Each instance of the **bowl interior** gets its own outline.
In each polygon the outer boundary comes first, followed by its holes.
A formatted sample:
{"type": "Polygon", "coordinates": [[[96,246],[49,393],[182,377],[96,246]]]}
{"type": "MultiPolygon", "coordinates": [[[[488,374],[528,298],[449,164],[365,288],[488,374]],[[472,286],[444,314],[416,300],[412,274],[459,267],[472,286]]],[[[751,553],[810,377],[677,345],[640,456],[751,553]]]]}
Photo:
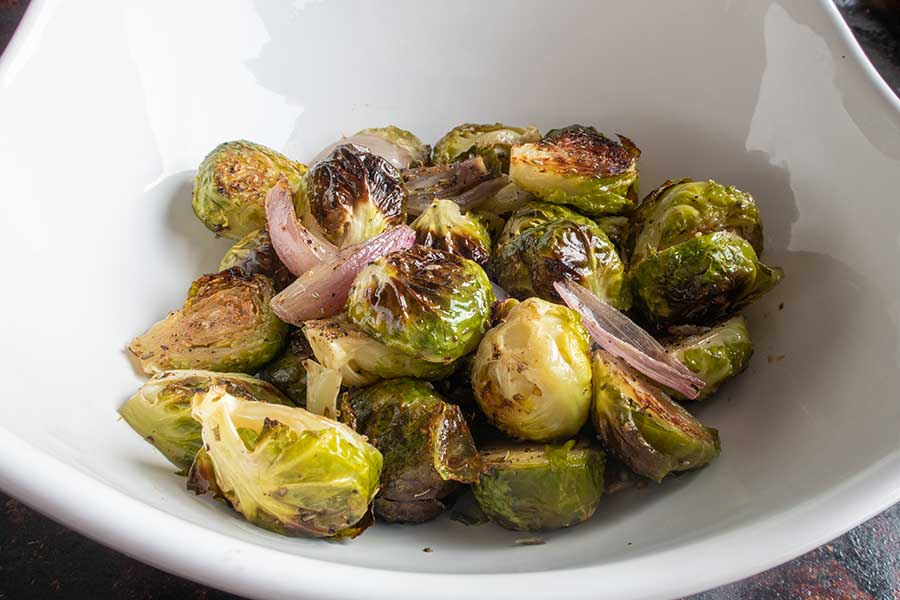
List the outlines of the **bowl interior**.
{"type": "Polygon", "coordinates": [[[73,4],[40,5],[41,21],[4,70],[0,154],[12,177],[1,210],[7,227],[6,293],[2,297],[2,365],[12,376],[0,406],[0,426],[105,484],[182,520],[282,552],[396,571],[475,573],[534,571],[629,561],[730,532],[814,504],[896,454],[900,419],[898,343],[900,308],[900,128],[896,112],[842,56],[848,52],[821,8],[774,2],[733,3],[575,2],[560,6],[539,0],[482,2],[463,0],[432,5],[406,0],[386,5],[346,1],[277,3],[204,1],[178,7],[152,3],[110,3],[103,15],[73,4]],[[464,121],[534,124],[544,129],[579,122],[633,138],[641,148],[642,189],[647,192],[669,177],[714,178],[753,193],[765,218],[765,262],[785,267],[785,281],[747,313],[756,351],[749,370],[697,411],[703,422],[720,429],[724,453],[710,468],[603,500],[594,520],[570,530],[546,533],[544,546],[515,547],[519,535],[490,525],[470,528],[445,517],[421,527],[379,525],[349,544],[283,538],[252,527],[217,503],[188,493],[169,465],[117,418],[116,409],[141,383],[123,349],[131,337],[180,305],[191,279],[214,269],[226,248],[194,218],[190,204],[193,172],[205,153],[222,140],[248,137],[305,161],[335,137],[369,126],[396,123],[432,143],[447,129],[464,121]]]}

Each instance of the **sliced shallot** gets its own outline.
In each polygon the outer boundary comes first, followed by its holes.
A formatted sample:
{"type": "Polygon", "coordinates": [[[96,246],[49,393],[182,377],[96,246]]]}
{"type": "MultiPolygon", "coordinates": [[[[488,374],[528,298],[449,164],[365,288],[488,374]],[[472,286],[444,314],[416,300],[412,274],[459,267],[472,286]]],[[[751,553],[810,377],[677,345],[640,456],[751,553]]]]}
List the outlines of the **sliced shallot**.
{"type": "Polygon", "coordinates": [[[696,399],[705,382],[670,355],[665,350],[654,338],[625,315],[602,300],[579,284],[567,280],[554,283],[554,288],[567,305],[581,314],[583,323],[593,339],[606,351],[618,357],[649,378],[691,399],[696,399]]]}
{"type": "Polygon", "coordinates": [[[282,263],[292,274],[299,276],[337,253],[337,248],[325,240],[320,239],[298,222],[296,215],[291,192],[286,181],[282,179],[266,194],[266,206],[267,226],[273,247],[282,263]]]}
{"type": "Polygon", "coordinates": [[[299,326],[306,320],[322,318],[334,315],[342,311],[347,300],[349,290],[356,275],[366,266],[378,258],[395,251],[411,248],[415,243],[415,231],[406,224],[391,229],[361,243],[343,249],[332,258],[315,266],[274,297],[270,303],[275,314],[284,321],[299,326]]]}
{"type": "Polygon", "coordinates": [[[448,164],[414,168],[403,171],[402,175],[408,192],[407,208],[408,214],[419,215],[430,206],[435,199],[451,199],[487,180],[495,178],[496,174],[492,173],[481,156],[475,156],[462,161],[448,164]]]}
{"type": "Polygon", "coordinates": [[[496,300],[499,301],[505,300],[510,297],[509,293],[504,290],[501,286],[492,281],[491,284],[496,300]]]}
{"type": "Polygon", "coordinates": [[[363,134],[357,134],[352,136],[343,138],[328,145],[315,156],[309,163],[309,167],[326,158],[340,145],[351,144],[362,147],[366,151],[379,156],[386,160],[399,170],[408,169],[414,158],[410,152],[380,136],[363,134]]]}

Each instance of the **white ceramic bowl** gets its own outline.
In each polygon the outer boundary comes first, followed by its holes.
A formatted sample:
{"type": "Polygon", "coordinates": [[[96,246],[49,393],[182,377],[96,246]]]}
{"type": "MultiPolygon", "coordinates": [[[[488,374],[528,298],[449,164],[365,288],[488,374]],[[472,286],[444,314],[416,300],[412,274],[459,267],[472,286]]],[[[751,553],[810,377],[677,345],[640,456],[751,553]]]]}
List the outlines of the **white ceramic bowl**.
{"type": "Polygon", "coordinates": [[[0,66],[0,164],[3,170],[3,292],[0,296],[2,395],[0,402],[0,487],[89,536],[161,568],[222,588],[261,598],[539,598],[642,598],[675,597],[752,574],[825,542],[900,498],[900,358],[900,104],[867,63],[830,1],[554,2],[539,0],[365,3],[342,1],[71,2],[35,0],[0,66]],[[445,518],[421,527],[378,526],[350,544],[283,538],[252,527],[215,502],[190,495],[162,458],[117,418],[115,408],[141,383],[122,350],[128,339],[181,303],[189,281],[214,267],[225,248],[191,214],[192,172],[207,151],[222,140],[246,137],[305,159],[341,133],[394,122],[431,141],[460,121],[496,121],[552,127],[579,121],[633,137],[644,151],[641,166],[645,191],[669,177],[715,178],[754,193],[766,222],[766,262],[785,267],[785,281],[749,312],[757,352],[748,371],[702,409],[701,418],[722,431],[723,455],[708,468],[649,489],[607,498],[591,523],[547,535],[545,546],[513,546],[518,535],[492,526],[466,527],[445,518]]]}

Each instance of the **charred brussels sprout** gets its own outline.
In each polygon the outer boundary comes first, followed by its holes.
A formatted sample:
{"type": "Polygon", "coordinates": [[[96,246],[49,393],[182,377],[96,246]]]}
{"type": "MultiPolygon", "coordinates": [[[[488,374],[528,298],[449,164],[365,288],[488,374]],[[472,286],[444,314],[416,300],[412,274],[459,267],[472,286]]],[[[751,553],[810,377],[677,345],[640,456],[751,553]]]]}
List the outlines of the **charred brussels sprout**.
{"type": "MultiPolygon", "coordinates": [[[[701,328],[693,334],[669,339],[664,344],[668,352],[702,379],[706,384],[697,399],[701,400],[715,392],[722,383],[740,373],[746,368],[753,353],[753,349],[744,317],[736,316],[711,328],[701,328]]],[[[684,399],[676,395],[679,400],[684,399]]]]}
{"type": "Polygon", "coordinates": [[[325,237],[341,248],[363,241],[380,233],[389,227],[405,222],[406,191],[398,171],[390,162],[355,145],[346,144],[337,147],[327,158],[315,164],[309,172],[306,180],[310,214],[325,237]]]}
{"type": "Polygon", "coordinates": [[[205,451],[192,468],[189,475],[188,488],[200,492],[212,489],[249,521],[260,527],[289,536],[332,537],[354,536],[366,526],[370,504],[378,489],[382,463],[381,453],[347,426],[313,414],[301,408],[282,406],[244,400],[223,391],[202,396],[193,402],[193,416],[200,424],[205,451]]]}
{"type": "Polygon", "coordinates": [[[410,224],[416,232],[417,242],[422,245],[446,251],[472,260],[483,265],[490,257],[491,238],[486,228],[479,218],[470,214],[462,214],[458,205],[449,200],[435,200],[429,208],[410,224]]]}
{"type": "Polygon", "coordinates": [[[729,316],[763,295],[781,280],[784,272],[779,268],[768,267],[760,262],[751,244],[736,234],[729,232],[717,232],[690,239],[646,258],[631,269],[636,307],[647,320],[657,325],[703,324],[729,316]]]}
{"type": "Polygon", "coordinates": [[[637,473],[659,482],[669,473],[702,467],[718,456],[720,449],[717,430],[703,426],[698,420],[623,362],[602,350],[595,350],[593,360],[593,381],[594,399],[591,416],[594,427],[608,450],[613,453],[637,473]]]}
{"type": "Polygon", "coordinates": [[[591,399],[591,373],[588,335],[575,311],[537,298],[531,298],[512,307],[501,324],[488,331],[478,348],[472,374],[473,390],[480,409],[496,427],[513,438],[540,442],[566,439],[576,434],[587,420],[591,399]]]}
{"type": "Polygon", "coordinates": [[[632,226],[636,231],[632,259],[632,264],[636,264],[647,257],[702,234],[720,231],[732,231],[747,240],[757,253],[761,252],[763,235],[759,211],[752,197],[732,186],[725,186],[713,181],[694,181],[689,178],[676,181],[668,181],[644,199],[632,218],[632,226]]]}
{"type": "Polygon", "coordinates": [[[458,406],[445,402],[429,384],[411,379],[396,379],[383,382],[351,395],[346,395],[341,408],[342,419],[368,438],[383,453],[384,461],[379,497],[375,501],[375,513],[389,521],[420,522],[436,517],[445,508],[442,500],[461,483],[473,483],[478,480],[481,463],[467,425],[458,406]]]}
{"type": "Polygon", "coordinates": [[[261,379],[272,384],[298,406],[305,407],[307,394],[307,376],[304,364],[307,359],[313,358],[314,354],[302,330],[292,328],[288,334],[284,349],[272,360],[261,368],[257,376],[261,379]]]}
{"type": "Polygon", "coordinates": [[[540,140],[540,134],[536,127],[530,126],[524,128],[508,126],[500,123],[490,124],[467,124],[457,126],[447,133],[435,144],[432,154],[434,164],[447,164],[467,157],[472,154],[486,153],[500,161],[504,172],[508,171],[510,149],[513,145],[536,141],[540,140]]]}
{"type": "Polygon", "coordinates": [[[597,224],[567,207],[534,201],[517,211],[507,222],[498,240],[490,267],[500,286],[518,298],[536,296],[555,301],[560,300],[552,284],[563,279],[572,279],[615,307],[624,310],[630,306],[630,290],[626,282],[626,270],[613,245],[597,224]]]}
{"type": "Polygon", "coordinates": [[[374,262],[358,274],[350,290],[348,301],[348,314],[351,321],[383,344],[429,362],[450,363],[474,350],[484,334],[490,315],[490,305],[495,299],[490,282],[481,267],[473,261],[433,248],[415,246],[410,250],[390,254],[374,262]]]}
{"type": "Polygon", "coordinates": [[[172,463],[183,470],[189,468],[202,445],[200,424],[191,417],[192,400],[215,388],[219,388],[237,397],[256,401],[288,405],[288,401],[270,384],[243,374],[227,374],[199,370],[165,371],[152,377],[118,410],[122,417],[135,431],[153,445],[172,463]]]}
{"type": "Polygon", "coordinates": [[[335,317],[305,322],[304,332],[318,362],[341,373],[343,385],[350,387],[363,387],[384,379],[411,377],[426,379],[439,379],[447,376],[455,369],[456,363],[446,364],[434,363],[413,357],[406,353],[384,345],[358,328],[343,315],[335,317]]]}
{"type": "Polygon", "coordinates": [[[608,216],[595,219],[596,223],[618,250],[621,257],[625,263],[628,257],[623,252],[626,246],[629,227],[629,218],[624,216],[608,216]]]}
{"type": "Polygon", "coordinates": [[[619,135],[620,143],[611,140],[592,127],[574,125],[552,130],[539,142],[512,146],[509,177],[521,188],[549,202],[572,205],[587,214],[595,216],[626,214],[634,208],[638,191],[638,159],[641,152],[629,138],[619,135]]]}
{"type": "Polygon", "coordinates": [[[255,230],[266,228],[265,198],[268,191],[282,178],[286,180],[293,196],[298,214],[305,207],[302,180],[307,171],[306,167],[267,147],[246,141],[234,141],[221,144],[208,154],[200,165],[194,182],[193,199],[193,208],[196,215],[210,230],[224,237],[237,240],[255,230]]]}
{"type": "Polygon", "coordinates": [[[247,274],[258,274],[273,278],[276,290],[285,289],[295,278],[280,261],[273,246],[267,230],[263,229],[250,232],[234,244],[228,251],[220,263],[219,270],[224,271],[233,267],[237,267],[247,274]]]}
{"type": "Polygon", "coordinates": [[[593,515],[603,493],[605,457],[601,450],[573,440],[563,444],[551,446],[507,444],[488,448],[480,453],[485,468],[478,484],[473,487],[473,493],[482,510],[491,520],[508,529],[527,531],[553,529],[572,526],[588,519],[593,515]]]}
{"type": "MultiPolygon", "coordinates": [[[[430,151],[429,146],[422,143],[420,139],[410,131],[391,125],[384,127],[362,129],[355,136],[377,137],[382,138],[394,145],[403,153],[405,159],[402,168],[409,168],[423,165],[428,162],[430,151]]],[[[394,165],[400,169],[400,165],[394,165]]]]}
{"type": "Polygon", "coordinates": [[[149,374],[172,369],[206,369],[214,371],[252,373],[275,356],[282,347],[288,327],[275,316],[269,305],[274,293],[272,280],[263,276],[245,274],[237,267],[219,273],[202,276],[194,282],[182,307],[154,325],[144,334],[132,340],[129,350],[139,358],[143,370],[149,374]]]}

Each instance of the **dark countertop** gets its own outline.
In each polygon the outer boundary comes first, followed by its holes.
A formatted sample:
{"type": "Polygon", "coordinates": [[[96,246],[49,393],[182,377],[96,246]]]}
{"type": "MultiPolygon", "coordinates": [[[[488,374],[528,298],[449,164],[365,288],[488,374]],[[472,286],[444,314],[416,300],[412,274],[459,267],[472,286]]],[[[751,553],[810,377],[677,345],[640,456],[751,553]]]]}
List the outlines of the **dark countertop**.
{"type": "MultiPolygon", "coordinates": [[[[45,600],[117,598],[124,600],[190,599],[195,600],[241,600],[236,596],[207,588],[159,571],[85,538],[46,518],[17,501],[0,493],[0,600],[45,600]]],[[[900,600],[900,504],[895,506],[834,541],[790,562],[745,580],[694,596],[691,600],[765,600],[807,598],[822,600],[900,600]]],[[[900,94],[900,0],[835,0],[872,62],[896,93],[900,94]]],[[[0,0],[0,51],[4,48],[25,10],[29,0],[0,0]]]]}

